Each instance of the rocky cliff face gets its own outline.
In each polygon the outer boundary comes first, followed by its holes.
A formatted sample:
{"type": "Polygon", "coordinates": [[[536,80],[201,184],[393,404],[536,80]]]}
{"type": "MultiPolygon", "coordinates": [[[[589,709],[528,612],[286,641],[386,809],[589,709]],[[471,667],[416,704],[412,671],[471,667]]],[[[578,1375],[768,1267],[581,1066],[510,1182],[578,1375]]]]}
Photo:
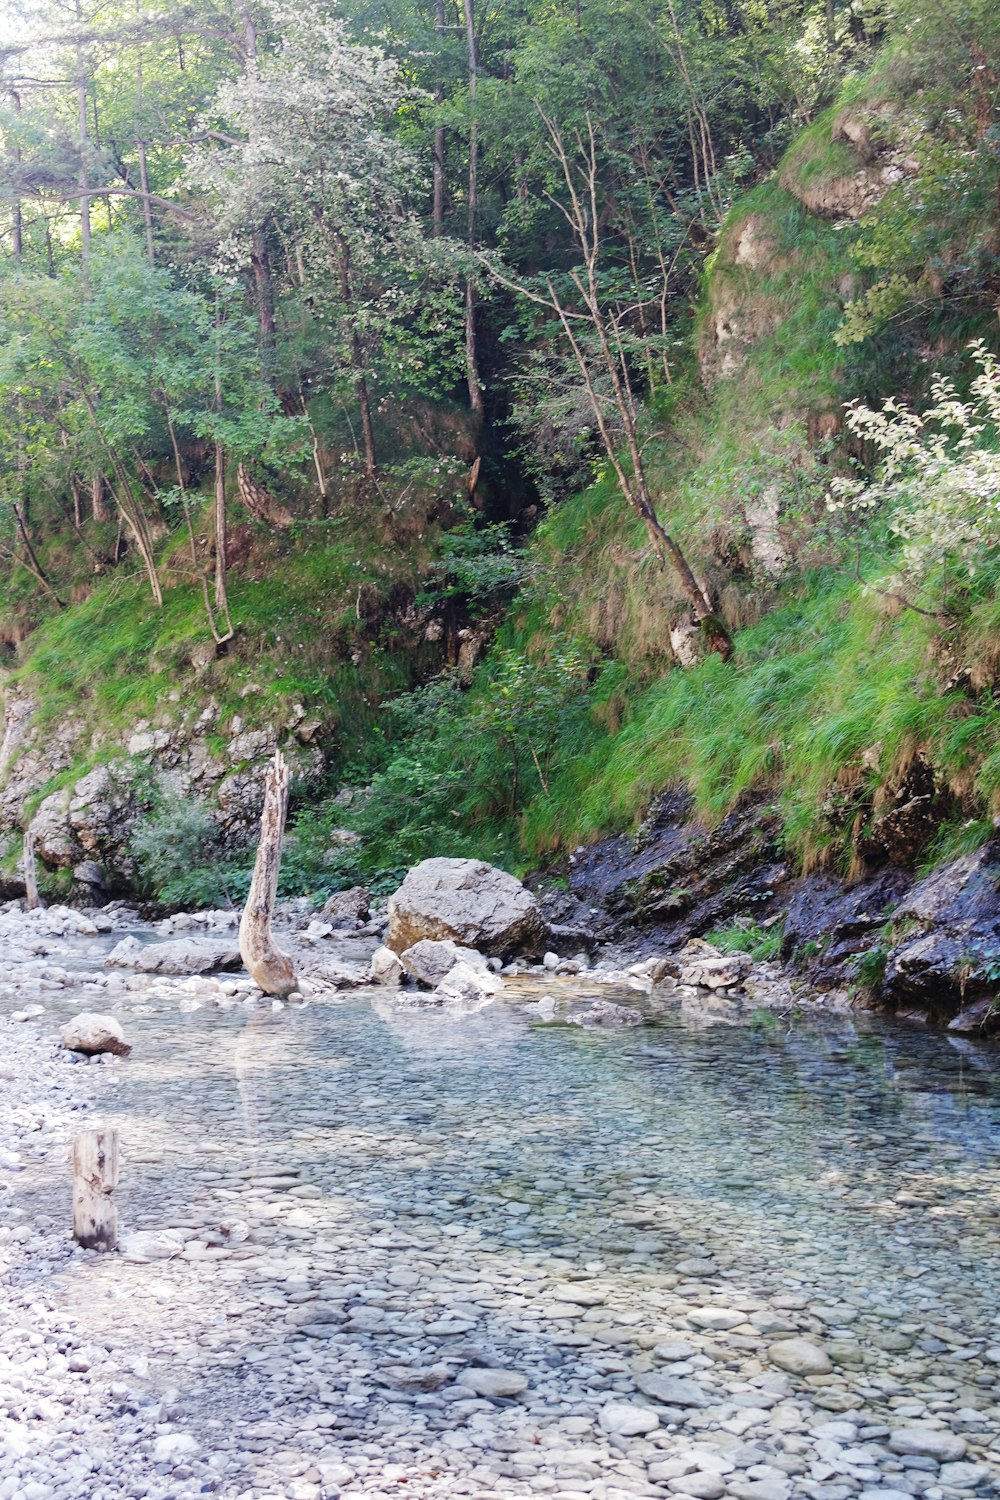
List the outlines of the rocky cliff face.
{"type": "Polygon", "coordinates": [[[638,930],[659,948],[676,951],[698,936],[741,920],[780,931],[783,957],[817,989],[851,991],[860,1003],[881,1005],[907,1017],[963,1031],[1000,1029],[1000,843],[998,839],[918,880],[907,866],[905,841],[882,852],[882,865],[851,885],[826,874],[797,876],[782,857],[776,809],[751,801],[709,831],[692,817],[689,797],[673,792],[660,800],[638,835],[602,841],[570,857],[570,893],[608,918],[612,935],[620,938],[638,930]]]}
{"type": "Polygon", "coordinates": [[[276,749],[281,748],[295,775],[308,784],[322,776],[326,761],[317,740],[320,723],[300,704],[280,723],[255,723],[239,714],[223,718],[213,700],[170,722],[140,722],[122,738],[105,737],[71,718],[51,727],[39,722],[31,697],[9,687],[4,700],[3,736],[0,745],[0,834],[10,851],[20,846],[22,834],[30,829],[38,857],[47,869],[69,871],[84,895],[132,890],[136,872],[130,840],[157,784],[205,802],[220,828],[222,850],[233,853],[253,842],[260,816],[264,768],[276,749]],[[90,757],[98,762],[75,778],[71,771],[90,757]]]}

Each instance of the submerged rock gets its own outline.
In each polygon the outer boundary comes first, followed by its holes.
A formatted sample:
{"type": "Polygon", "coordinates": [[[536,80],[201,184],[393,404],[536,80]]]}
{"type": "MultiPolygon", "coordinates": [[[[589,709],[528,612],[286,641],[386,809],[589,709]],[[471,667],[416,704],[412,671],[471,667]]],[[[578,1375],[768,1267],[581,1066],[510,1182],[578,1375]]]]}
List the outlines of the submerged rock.
{"type": "Polygon", "coordinates": [[[597,1001],[589,1009],[578,1016],[571,1018],[571,1024],[579,1025],[587,1029],[606,1028],[630,1028],[644,1024],[645,1019],[639,1011],[609,1001],[597,1001]]]}
{"type": "Polygon", "coordinates": [[[387,945],[400,955],[423,939],[450,940],[505,959],[516,953],[537,951],[543,942],[545,927],[537,900],[515,877],[480,860],[431,858],[413,867],[388,903],[389,927],[387,945]]]}

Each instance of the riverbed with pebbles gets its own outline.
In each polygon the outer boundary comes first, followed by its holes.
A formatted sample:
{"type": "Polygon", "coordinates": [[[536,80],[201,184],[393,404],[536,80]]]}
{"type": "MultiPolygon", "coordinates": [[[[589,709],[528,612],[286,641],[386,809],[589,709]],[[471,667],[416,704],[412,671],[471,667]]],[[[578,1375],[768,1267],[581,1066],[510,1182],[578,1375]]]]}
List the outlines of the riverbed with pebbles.
{"type": "Polygon", "coordinates": [[[687,1496],[694,1500],[958,1500],[996,1495],[1000,1473],[1000,1101],[995,1048],[844,1014],[708,1025],[664,999],[594,985],[593,994],[641,1006],[649,1024],[617,1032],[548,1022],[540,995],[588,995],[586,975],[521,980],[473,1014],[408,1008],[390,990],[366,989],[276,1010],[230,980],[135,975],[108,982],[100,954],[120,933],[68,933],[59,962],[49,949],[0,999],[0,1500],[362,1497],[544,1496],[554,1500],[687,1496]],[[121,1254],[82,1252],[70,1243],[68,1149],[77,1130],[115,1125],[121,1140],[121,1254]],[[134,1048],[128,1060],[78,1061],[56,1043],[72,1007],[113,1011],[134,1048]]]}

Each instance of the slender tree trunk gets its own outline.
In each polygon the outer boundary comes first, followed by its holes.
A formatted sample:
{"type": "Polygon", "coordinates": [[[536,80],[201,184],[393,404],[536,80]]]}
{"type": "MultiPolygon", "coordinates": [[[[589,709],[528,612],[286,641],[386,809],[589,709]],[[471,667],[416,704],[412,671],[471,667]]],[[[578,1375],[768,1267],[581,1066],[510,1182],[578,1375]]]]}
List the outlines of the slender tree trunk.
{"type": "MultiPolygon", "coordinates": [[[[12,253],[15,264],[20,265],[23,253],[23,229],[22,206],[20,190],[20,169],[22,158],[22,151],[19,143],[15,145],[13,154],[18,183],[12,206],[12,253]]],[[[18,117],[21,112],[21,96],[15,91],[10,91],[14,112],[18,117]]]]}
{"type": "Polygon", "coordinates": [[[136,88],[136,115],[138,127],[136,135],[140,174],[140,181],[147,253],[150,265],[155,265],[155,249],[153,231],[152,209],[149,194],[148,164],[142,117],[143,95],[142,58],[141,53],[137,55],[136,88]]]}
{"type": "Polygon", "coordinates": [[[270,252],[268,247],[266,225],[254,227],[251,245],[251,265],[254,281],[262,365],[268,380],[273,376],[276,337],[275,306],[273,277],[270,252]]]}
{"type": "MultiPolygon", "coordinates": [[[[270,381],[273,375],[276,338],[274,285],[267,235],[267,223],[265,221],[253,226],[251,234],[251,266],[254,282],[258,321],[261,364],[266,378],[270,381]]],[[[249,78],[256,76],[258,69],[258,52],[256,28],[249,0],[239,0],[239,11],[242,23],[243,60],[245,74],[249,78]]],[[[250,127],[251,145],[256,132],[254,122],[251,118],[250,127]]]]}
{"type": "MultiPolygon", "coordinates": [[[[464,0],[464,6],[468,59],[468,86],[470,110],[469,141],[467,241],[470,252],[475,251],[478,214],[478,133],[476,114],[477,103],[478,47],[475,29],[474,0],[464,0]]],[[[465,337],[467,382],[471,409],[478,418],[482,416],[484,403],[479,371],[475,318],[477,297],[474,283],[471,276],[466,278],[465,296],[465,337]]]]}
{"type": "Polygon", "coordinates": [[[47,577],[40,563],[28,533],[23,512],[19,502],[13,501],[12,505],[18,528],[28,559],[28,569],[60,608],[66,608],[65,603],[47,577]]]}
{"type": "Polygon", "coordinates": [[[215,526],[215,605],[221,611],[228,611],[227,589],[228,543],[225,489],[225,455],[222,443],[217,439],[214,446],[215,468],[214,506],[215,526]]]}
{"type": "MultiPolygon", "coordinates": [[[[216,437],[214,445],[214,460],[215,466],[214,489],[215,549],[215,607],[229,620],[229,611],[227,591],[228,551],[228,538],[225,485],[225,451],[220,438],[216,437]]],[[[217,301],[216,308],[216,354],[214,378],[214,404],[217,415],[222,412],[221,330],[220,315],[217,301]]]]}
{"type": "Polygon", "coordinates": [[[91,507],[92,519],[96,522],[104,522],[107,518],[104,504],[105,486],[103,476],[99,473],[95,473],[91,483],[91,507]]]}
{"type": "MultiPolygon", "coordinates": [[[[89,147],[87,117],[87,92],[82,45],[78,42],[76,46],[76,77],[79,165],[81,246],[84,267],[89,263],[91,244],[90,196],[88,173],[88,155],[89,147]]],[[[80,0],[76,0],[76,18],[78,25],[82,23],[82,12],[80,0]]]]}
{"type": "MultiPolygon", "coordinates": [[[[439,238],[443,233],[445,186],[445,127],[439,123],[435,126],[433,152],[433,235],[439,238]]],[[[435,17],[435,29],[441,47],[441,40],[446,30],[446,16],[444,0],[436,0],[435,17]]],[[[439,108],[444,103],[445,93],[443,83],[439,83],[435,91],[435,101],[439,108]]]]}
{"type": "Polygon", "coordinates": [[[369,388],[365,372],[364,348],[354,318],[355,303],[352,276],[350,247],[343,235],[337,229],[331,230],[324,221],[321,226],[331,248],[331,253],[340,283],[341,298],[351,330],[351,356],[355,377],[355,391],[360,413],[365,467],[368,478],[373,481],[377,476],[377,458],[369,388]]]}

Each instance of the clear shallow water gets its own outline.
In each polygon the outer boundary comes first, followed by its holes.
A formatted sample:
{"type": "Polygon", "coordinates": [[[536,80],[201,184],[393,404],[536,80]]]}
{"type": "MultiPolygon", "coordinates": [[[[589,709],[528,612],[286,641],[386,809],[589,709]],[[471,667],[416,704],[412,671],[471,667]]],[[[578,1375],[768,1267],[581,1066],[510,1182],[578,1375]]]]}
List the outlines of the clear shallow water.
{"type": "Polygon", "coordinates": [[[988,1478],[943,1489],[934,1463],[902,1468],[878,1437],[904,1421],[942,1421],[981,1454],[1000,1429],[994,1351],[1000,1346],[1000,1082],[996,1051],[969,1042],[837,1017],[784,1030],[690,1026],[669,1015],[659,1025],[615,1034],[533,1024],[515,1002],[457,1018],[397,1010],[390,997],[371,992],[343,1002],[279,1011],[162,1008],[124,1019],[135,1052],[102,1113],[121,1128],[124,1169],[117,1200],[124,1228],[184,1226],[195,1242],[187,1258],[141,1266],[91,1259],[67,1274],[66,1295],[94,1291],[81,1315],[92,1332],[125,1332],[150,1355],[153,1383],[175,1377],[188,1402],[185,1424],[207,1442],[213,1420],[233,1445],[232,1495],[280,1450],[314,1462],[332,1447],[355,1476],[343,1493],[368,1493],[387,1461],[438,1465],[428,1494],[540,1493],[667,1494],[664,1484],[615,1473],[621,1463],[638,1471],[693,1442],[757,1445],[758,1464],[789,1457],[787,1437],[846,1413],[870,1438],[875,1456],[819,1479],[808,1447],[786,1494],[852,1495],[877,1482],[933,1496],[992,1493],[988,1478]],[[549,1469],[511,1471],[510,1440],[526,1445],[566,1418],[597,1418],[607,1400],[639,1401],[633,1383],[659,1340],[683,1338],[697,1351],[693,1370],[717,1403],[705,1411],[665,1412],[659,1431],[623,1442],[594,1429],[599,1477],[548,1480],[549,1469]],[[749,1322],[721,1333],[696,1328],[686,1314],[705,1305],[787,1317],[800,1331],[842,1350],[831,1376],[790,1381],[786,1396],[802,1422],[729,1431],[768,1365],[772,1336],[749,1322]],[[386,1367],[423,1368],[447,1360],[522,1370],[531,1382],[524,1399],[492,1405],[386,1388],[386,1367]],[[594,1284],[599,1302],[588,1308],[558,1301],[574,1277],[594,1284]],[[239,1219],[252,1237],[233,1248],[217,1228],[239,1219]],[[252,1426],[278,1413],[284,1429],[256,1438],[252,1426]],[[319,1434],[305,1425],[320,1410],[331,1418],[319,1434]]]}

